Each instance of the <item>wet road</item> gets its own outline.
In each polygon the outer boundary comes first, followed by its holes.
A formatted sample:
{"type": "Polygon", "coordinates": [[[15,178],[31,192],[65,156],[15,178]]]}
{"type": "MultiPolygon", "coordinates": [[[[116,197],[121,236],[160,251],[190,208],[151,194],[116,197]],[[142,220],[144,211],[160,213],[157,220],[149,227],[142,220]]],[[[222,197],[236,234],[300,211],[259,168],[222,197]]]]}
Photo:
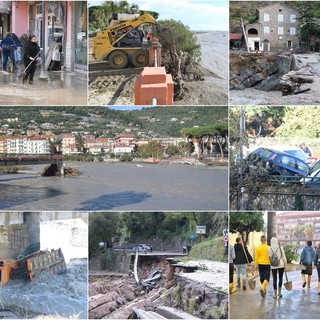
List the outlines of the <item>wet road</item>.
{"type": "Polygon", "coordinates": [[[134,164],[78,163],[66,163],[66,167],[77,167],[82,175],[75,177],[41,177],[39,172],[46,166],[32,166],[33,172],[21,174],[0,174],[0,210],[6,210],[54,211],[81,210],[150,210],[154,211],[161,210],[202,210],[219,211],[228,209],[228,167],[197,167],[178,165],[145,165],[138,167],[134,164]]]}
{"type": "Polygon", "coordinates": [[[272,277],[267,289],[267,293],[265,298],[262,298],[259,291],[261,286],[258,278],[257,281],[255,290],[250,290],[248,286],[246,292],[238,288],[238,291],[230,296],[230,318],[235,319],[319,319],[319,311],[320,295],[317,294],[317,273],[314,269],[312,279],[311,288],[309,289],[300,287],[302,284],[300,271],[288,272],[288,281],[293,281],[293,288],[291,292],[283,288],[282,292],[283,296],[281,299],[273,299],[273,294],[272,277]]]}
{"type": "Polygon", "coordinates": [[[17,73],[0,72],[0,84],[1,88],[0,99],[2,106],[13,105],[87,105],[87,76],[76,73],[55,71],[47,72],[48,80],[39,80],[39,76],[42,71],[37,67],[33,85],[23,84],[21,80],[18,79],[18,75],[22,72],[22,65],[20,65],[17,73]]]}

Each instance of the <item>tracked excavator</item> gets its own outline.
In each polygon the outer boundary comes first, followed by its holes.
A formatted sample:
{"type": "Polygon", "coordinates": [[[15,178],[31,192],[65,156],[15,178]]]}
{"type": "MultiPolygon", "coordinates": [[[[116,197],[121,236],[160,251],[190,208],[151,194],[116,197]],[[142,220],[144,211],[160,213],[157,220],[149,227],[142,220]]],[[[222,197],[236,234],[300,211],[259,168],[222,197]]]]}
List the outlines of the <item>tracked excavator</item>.
{"type": "Polygon", "coordinates": [[[46,251],[34,250],[35,246],[36,245],[32,245],[25,250],[26,255],[23,253],[17,257],[17,259],[0,259],[0,286],[7,284],[11,280],[20,279],[26,281],[32,281],[36,277],[38,273],[43,271],[50,272],[57,274],[61,274],[67,271],[65,260],[61,249],[56,250],[46,251]]]}
{"type": "Polygon", "coordinates": [[[141,26],[144,24],[150,24],[156,28],[159,36],[169,45],[173,46],[174,42],[173,34],[170,29],[162,26],[148,13],[140,14],[114,14],[108,28],[97,34],[93,40],[92,55],[98,61],[107,60],[111,68],[118,69],[124,69],[130,62],[135,67],[144,67],[149,65],[149,52],[152,48],[152,41],[150,32],[146,35],[141,26]]]}

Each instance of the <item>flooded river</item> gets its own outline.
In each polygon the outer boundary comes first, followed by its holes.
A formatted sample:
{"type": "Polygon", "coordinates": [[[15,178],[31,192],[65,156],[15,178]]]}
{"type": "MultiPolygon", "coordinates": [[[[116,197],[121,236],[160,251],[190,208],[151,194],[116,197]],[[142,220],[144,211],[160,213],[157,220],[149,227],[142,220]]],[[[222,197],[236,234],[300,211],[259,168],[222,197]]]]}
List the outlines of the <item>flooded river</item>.
{"type": "Polygon", "coordinates": [[[208,167],[204,166],[198,167],[178,165],[146,165],[140,166],[130,163],[107,164],[103,163],[77,163],[66,163],[66,167],[74,167],[80,169],[81,175],[76,177],[41,177],[40,173],[45,165],[30,166],[31,171],[27,173],[15,174],[0,174],[0,210],[42,211],[91,210],[151,210],[155,211],[170,210],[228,210],[228,167],[208,167]]]}

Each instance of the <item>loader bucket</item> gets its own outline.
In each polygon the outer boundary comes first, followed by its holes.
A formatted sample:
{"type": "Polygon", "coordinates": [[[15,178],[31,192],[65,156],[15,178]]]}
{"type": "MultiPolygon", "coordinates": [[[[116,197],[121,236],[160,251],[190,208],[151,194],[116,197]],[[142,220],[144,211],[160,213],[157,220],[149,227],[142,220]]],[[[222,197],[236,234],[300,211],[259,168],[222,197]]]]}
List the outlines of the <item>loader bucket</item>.
{"type": "Polygon", "coordinates": [[[28,268],[30,272],[30,279],[37,275],[37,273],[44,271],[49,272],[56,274],[61,274],[67,271],[66,265],[62,251],[60,249],[44,252],[40,252],[36,255],[28,259],[28,268]]]}

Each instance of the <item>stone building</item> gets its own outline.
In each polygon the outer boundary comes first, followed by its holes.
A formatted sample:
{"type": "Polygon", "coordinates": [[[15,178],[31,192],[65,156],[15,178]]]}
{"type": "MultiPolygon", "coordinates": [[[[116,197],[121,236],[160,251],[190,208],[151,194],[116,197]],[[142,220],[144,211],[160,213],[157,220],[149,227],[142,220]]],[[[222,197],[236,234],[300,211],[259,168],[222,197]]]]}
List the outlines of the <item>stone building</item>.
{"type": "Polygon", "coordinates": [[[251,51],[286,51],[298,47],[299,43],[299,33],[298,10],[282,2],[276,2],[260,8],[257,11],[257,22],[246,25],[246,35],[248,46],[251,51]]]}

